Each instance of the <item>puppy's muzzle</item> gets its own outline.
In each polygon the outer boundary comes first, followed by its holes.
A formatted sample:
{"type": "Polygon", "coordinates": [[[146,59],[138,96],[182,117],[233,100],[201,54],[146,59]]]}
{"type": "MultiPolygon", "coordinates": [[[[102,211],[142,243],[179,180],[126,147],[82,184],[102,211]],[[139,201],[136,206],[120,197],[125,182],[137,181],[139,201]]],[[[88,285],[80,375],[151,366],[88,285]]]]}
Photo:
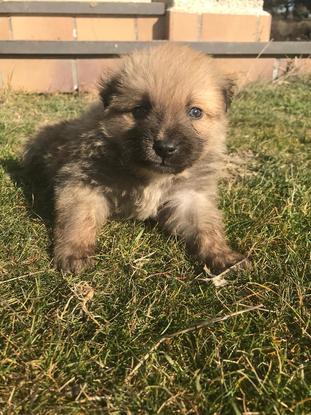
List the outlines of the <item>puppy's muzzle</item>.
{"type": "Polygon", "coordinates": [[[178,150],[178,146],[174,143],[171,141],[167,139],[163,140],[156,140],[154,143],[153,148],[156,154],[162,158],[166,159],[174,155],[178,150]]]}

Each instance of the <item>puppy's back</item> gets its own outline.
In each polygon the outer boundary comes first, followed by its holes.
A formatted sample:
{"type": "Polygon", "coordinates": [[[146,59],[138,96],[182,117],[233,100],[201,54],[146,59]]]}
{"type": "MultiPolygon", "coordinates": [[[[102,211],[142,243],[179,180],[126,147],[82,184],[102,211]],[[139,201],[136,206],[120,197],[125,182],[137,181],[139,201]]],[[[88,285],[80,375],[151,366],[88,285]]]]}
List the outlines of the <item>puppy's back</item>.
{"type": "Polygon", "coordinates": [[[22,150],[22,164],[27,174],[34,181],[42,181],[43,178],[50,181],[54,178],[57,171],[65,164],[78,158],[78,154],[81,150],[81,141],[83,141],[83,135],[90,132],[98,126],[99,119],[103,108],[99,102],[90,106],[87,111],[78,118],[71,120],[63,121],[56,124],[43,127],[37,134],[29,138],[24,144],[22,150]]]}

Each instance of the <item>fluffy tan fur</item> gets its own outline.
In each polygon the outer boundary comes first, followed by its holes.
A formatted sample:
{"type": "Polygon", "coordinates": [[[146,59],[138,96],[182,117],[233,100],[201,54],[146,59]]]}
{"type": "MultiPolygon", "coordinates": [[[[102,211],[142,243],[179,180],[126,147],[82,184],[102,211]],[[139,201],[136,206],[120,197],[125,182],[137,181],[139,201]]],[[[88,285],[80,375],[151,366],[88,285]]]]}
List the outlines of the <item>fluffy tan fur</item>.
{"type": "Polygon", "coordinates": [[[59,269],[66,271],[79,272],[90,262],[90,256],[94,253],[97,231],[110,218],[116,217],[144,219],[154,218],[168,231],[183,238],[187,245],[202,262],[208,264],[214,272],[218,272],[240,260],[241,256],[230,249],[226,242],[222,217],[217,207],[217,183],[222,168],[227,124],[226,113],[232,82],[219,73],[212,59],[201,53],[184,46],[166,44],[161,47],[137,51],[124,58],[119,69],[101,84],[100,91],[101,101],[92,106],[87,112],[77,119],[47,127],[25,146],[24,164],[33,177],[43,177],[52,186],[55,198],[55,238],[54,243],[55,261],[59,269]]]}

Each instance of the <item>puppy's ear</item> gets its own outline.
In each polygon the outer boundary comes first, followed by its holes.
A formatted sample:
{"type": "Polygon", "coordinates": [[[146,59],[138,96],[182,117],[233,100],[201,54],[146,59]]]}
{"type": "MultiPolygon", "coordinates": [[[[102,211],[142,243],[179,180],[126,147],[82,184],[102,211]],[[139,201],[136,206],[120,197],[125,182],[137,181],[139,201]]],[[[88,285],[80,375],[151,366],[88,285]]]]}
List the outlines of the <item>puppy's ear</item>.
{"type": "Polygon", "coordinates": [[[223,85],[222,86],[222,94],[223,92],[225,110],[227,113],[227,111],[230,106],[234,96],[235,95],[237,90],[237,86],[235,81],[233,77],[227,77],[224,81],[223,85]]]}
{"type": "Polygon", "coordinates": [[[120,84],[120,75],[119,71],[109,75],[107,74],[106,74],[102,76],[99,82],[99,94],[105,108],[109,106],[111,102],[113,97],[117,92],[118,87],[120,84]]]}

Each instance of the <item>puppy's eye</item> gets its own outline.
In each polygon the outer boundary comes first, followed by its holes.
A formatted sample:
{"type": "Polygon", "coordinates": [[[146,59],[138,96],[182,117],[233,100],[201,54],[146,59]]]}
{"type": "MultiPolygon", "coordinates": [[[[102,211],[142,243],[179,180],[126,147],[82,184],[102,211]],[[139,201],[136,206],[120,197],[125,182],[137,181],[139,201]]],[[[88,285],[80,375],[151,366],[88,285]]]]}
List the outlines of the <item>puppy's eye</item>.
{"type": "Polygon", "coordinates": [[[141,119],[148,115],[150,108],[147,106],[141,105],[133,108],[132,112],[133,116],[137,119],[141,119]]]}
{"type": "Polygon", "coordinates": [[[193,107],[189,109],[188,114],[189,117],[195,119],[199,119],[203,116],[203,112],[202,109],[201,109],[197,107],[193,107]]]}

